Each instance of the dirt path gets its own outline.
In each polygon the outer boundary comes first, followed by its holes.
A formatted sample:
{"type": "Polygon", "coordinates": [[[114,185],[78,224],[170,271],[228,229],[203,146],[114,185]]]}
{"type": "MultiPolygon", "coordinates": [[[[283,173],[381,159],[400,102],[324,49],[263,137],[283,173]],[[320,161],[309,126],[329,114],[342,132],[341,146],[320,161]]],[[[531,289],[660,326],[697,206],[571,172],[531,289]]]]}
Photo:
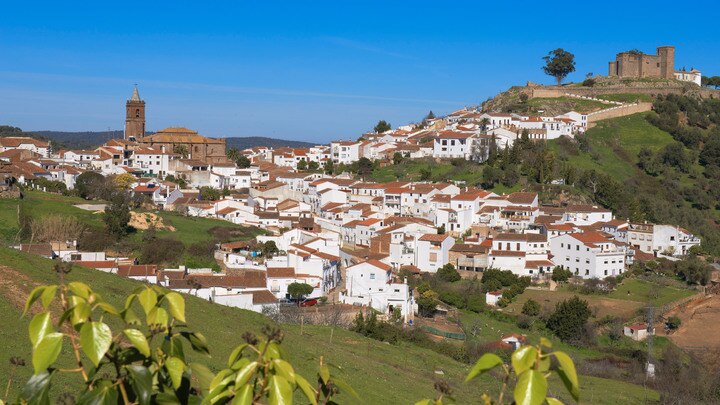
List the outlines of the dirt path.
{"type": "Polygon", "coordinates": [[[10,267],[0,265],[0,290],[2,294],[10,303],[21,311],[24,309],[26,299],[32,290],[41,284],[34,281],[26,275],[10,267]]]}
{"type": "MultiPolygon", "coordinates": [[[[712,354],[720,350],[720,339],[716,336],[720,335],[720,295],[712,295],[700,299],[694,300],[685,305],[682,305],[669,312],[666,317],[677,315],[681,320],[681,325],[678,330],[667,335],[676,345],[694,354],[703,359],[712,354]]],[[[660,324],[657,329],[659,335],[665,335],[660,324]]]]}

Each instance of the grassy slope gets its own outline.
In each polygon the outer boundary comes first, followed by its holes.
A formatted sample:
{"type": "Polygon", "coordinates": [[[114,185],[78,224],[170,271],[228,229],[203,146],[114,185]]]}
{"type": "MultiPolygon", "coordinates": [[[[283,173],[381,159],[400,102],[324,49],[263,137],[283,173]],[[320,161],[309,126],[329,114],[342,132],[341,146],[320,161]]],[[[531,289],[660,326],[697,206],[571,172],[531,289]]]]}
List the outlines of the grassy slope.
{"type": "Polygon", "coordinates": [[[562,157],[566,157],[569,163],[580,169],[593,169],[604,172],[620,180],[625,180],[637,175],[641,171],[636,167],[637,155],[642,147],[648,147],[655,152],[673,141],[672,136],[647,122],[645,118],[648,113],[640,113],[624,117],[606,120],[598,122],[597,126],[587,131],[588,140],[591,146],[591,153],[567,154],[561,148],[558,141],[553,140],[548,142],[549,147],[562,157]]]}
{"type": "MultiPolygon", "coordinates": [[[[448,379],[460,403],[473,403],[482,388],[498,387],[490,377],[484,377],[473,385],[460,384],[469,367],[436,353],[407,344],[391,345],[372,340],[341,329],[332,330],[327,327],[305,327],[302,336],[298,325],[282,325],[286,337],[283,345],[293,363],[306,376],[314,375],[319,357],[324,356],[327,361],[339,367],[338,373],[346,378],[361,395],[364,403],[409,403],[421,398],[433,396],[433,383],[439,379],[448,379]],[[435,370],[443,370],[444,376],[435,375],[435,370]]],[[[0,321],[4,326],[0,331],[0,338],[4,343],[0,348],[0,360],[13,356],[21,356],[29,360],[30,352],[26,334],[28,318],[22,318],[20,306],[23,298],[18,299],[17,295],[26,295],[35,285],[55,282],[51,261],[0,247],[0,263],[19,272],[13,279],[12,296],[7,289],[0,290],[0,321]]],[[[270,320],[258,314],[242,310],[220,306],[192,297],[187,297],[187,311],[191,329],[203,332],[211,344],[213,357],[203,361],[215,370],[222,366],[223,361],[235,345],[240,342],[242,333],[249,330],[257,331],[270,320]]],[[[593,403],[617,403],[636,402],[646,395],[641,387],[617,381],[590,377],[580,377],[585,398],[594,397],[593,403]],[[597,392],[606,392],[602,398],[595,397],[597,392]]],[[[75,268],[69,275],[69,280],[81,280],[88,283],[109,301],[119,305],[125,295],[141,283],[93,270],[75,268]]],[[[0,368],[0,381],[6,381],[8,374],[8,362],[2,361],[0,368]]],[[[78,382],[60,379],[59,392],[78,382]]],[[[558,379],[553,379],[553,392],[562,392],[558,379]]],[[[21,368],[21,379],[28,378],[30,367],[21,368]]],[[[657,399],[656,392],[648,391],[651,399],[657,399]]],[[[347,397],[342,397],[342,403],[353,402],[347,397]]],[[[62,355],[67,358],[70,354],[66,348],[62,355]]]]}

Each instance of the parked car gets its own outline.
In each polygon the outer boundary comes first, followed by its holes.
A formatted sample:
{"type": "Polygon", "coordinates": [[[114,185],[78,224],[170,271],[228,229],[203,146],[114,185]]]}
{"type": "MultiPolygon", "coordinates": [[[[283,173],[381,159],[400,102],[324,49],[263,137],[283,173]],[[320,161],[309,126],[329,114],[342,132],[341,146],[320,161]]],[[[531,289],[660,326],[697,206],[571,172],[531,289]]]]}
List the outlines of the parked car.
{"type": "Polygon", "coordinates": [[[309,307],[318,304],[318,300],[315,298],[306,298],[306,299],[300,302],[300,306],[303,307],[309,307]]]}

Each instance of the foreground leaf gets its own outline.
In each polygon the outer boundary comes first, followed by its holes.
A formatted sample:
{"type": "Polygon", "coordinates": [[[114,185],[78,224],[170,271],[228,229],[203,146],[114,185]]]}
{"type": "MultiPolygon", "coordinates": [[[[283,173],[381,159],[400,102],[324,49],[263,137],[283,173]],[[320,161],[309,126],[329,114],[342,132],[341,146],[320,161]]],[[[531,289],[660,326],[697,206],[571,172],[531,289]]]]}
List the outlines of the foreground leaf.
{"type": "Polygon", "coordinates": [[[140,353],[147,357],[151,355],[149,344],[144,334],[140,331],[136,329],[126,329],[122,332],[125,336],[133,345],[140,353]]]}
{"type": "Polygon", "coordinates": [[[46,405],[50,405],[49,394],[50,384],[51,378],[51,374],[46,371],[32,376],[31,376],[24,386],[20,395],[21,399],[29,404],[46,405]]]}
{"type": "Polygon", "coordinates": [[[480,357],[480,358],[472,368],[465,380],[466,383],[471,380],[477,376],[486,372],[498,366],[503,364],[502,360],[496,355],[491,353],[487,353],[480,357]]]}
{"type": "Polygon", "coordinates": [[[252,405],[253,401],[253,391],[251,385],[245,385],[236,393],[231,403],[233,405],[252,405]]]}
{"type": "Polygon", "coordinates": [[[278,375],[274,375],[270,377],[269,389],[270,388],[268,399],[270,405],[283,405],[292,403],[293,395],[292,389],[289,382],[284,378],[278,375]]]}
{"type": "Polygon", "coordinates": [[[78,398],[77,403],[80,404],[105,405],[117,405],[119,397],[118,388],[109,381],[105,380],[102,380],[97,383],[93,390],[87,390],[78,398]]]}
{"type": "Polygon", "coordinates": [[[514,392],[514,398],[517,405],[539,405],[544,402],[547,394],[547,380],[541,372],[531,369],[529,369],[521,374],[518,379],[514,392]]]}
{"type": "Polygon", "coordinates": [[[63,335],[62,333],[54,332],[46,335],[39,341],[33,352],[32,359],[35,374],[39,374],[47,370],[48,367],[53,364],[61,352],[63,335]]]}
{"type": "Polygon", "coordinates": [[[146,288],[136,296],[141,305],[147,317],[151,310],[156,306],[157,302],[157,295],[153,289],[146,288]]]}
{"type": "Polygon", "coordinates": [[[168,300],[170,313],[176,319],[182,322],[185,322],[185,304],[184,299],[179,293],[175,292],[170,292],[163,297],[168,300]]]}
{"type": "Polygon", "coordinates": [[[317,405],[316,396],[317,392],[310,384],[305,378],[298,374],[295,375],[295,381],[302,391],[307,399],[309,400],[312,405],[317,405]]]}
{"type": "Polygon", "coordinates": [[[165,366],[171,378],[171,381],[175,389],[179,388],[182,382],[182,377],[184,370],[184,362],[180,359],[176,357],[171,357],[166,360],[165,366]]]}
{"type": "Polygon", "coordinates": [[[47,286],[39,286],[34,289],[28,297],[26,301],[25,307],[24,309],[23,316],[27,312],[35,301],[40,298],[47,286]]]}
{"type": "Polygon", "coordinates": [[[50,317],[50,313],[46,312],[38,314],[34,316],[29,325],[29,336],[33,347],[36,347],[43,337],[50,333],[55,332],[50,317]]]}
{"type": "Polygon", "coordinates": [[[519,375],[533,366],[533,365],[537,359],[537,349],[532,346],[523,346],[515,351],[512,355],[511,358],[513,368],[516,374],[519,375]]]}
{"type": "Polygon", "coordinates": [[[112,336],[110,328],[105,324],[101,322],[87,322],[82,325],[80,332],[80,341],[83,352],[86,354],[93,364],[97,367],[103,357],[110,347],[112,340],[112,336]]]}
{"type": "Polygon", "coordinates": [[[153,379],[149,369],[141,365],[128,365],[126,368],[130,376],[130,381],[136,396],[136,402],[140,405],[146,405],[150,404],[153,391],[153,379]]]}
{"type": "Polygon", "coordinates": [[[579,382],[574,364],[571,358],[563,352],[553,352],[560,366],[557,372],[567,389],[575,400],[579,402],[579,382]]]}

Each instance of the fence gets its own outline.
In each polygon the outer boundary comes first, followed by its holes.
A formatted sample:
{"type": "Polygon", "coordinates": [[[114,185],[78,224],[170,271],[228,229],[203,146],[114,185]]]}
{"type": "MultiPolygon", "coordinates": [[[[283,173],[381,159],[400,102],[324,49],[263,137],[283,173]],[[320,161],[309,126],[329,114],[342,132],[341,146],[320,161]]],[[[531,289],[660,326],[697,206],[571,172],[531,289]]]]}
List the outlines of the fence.
{"type": "Polygon", "coordinates": [[[420,328],[426,332],[434,335],[449,338],[461,340],[465,340],[467,336],[463,333],[457,333],[442,331],[430,326],[424,325],[420,328]]]}

